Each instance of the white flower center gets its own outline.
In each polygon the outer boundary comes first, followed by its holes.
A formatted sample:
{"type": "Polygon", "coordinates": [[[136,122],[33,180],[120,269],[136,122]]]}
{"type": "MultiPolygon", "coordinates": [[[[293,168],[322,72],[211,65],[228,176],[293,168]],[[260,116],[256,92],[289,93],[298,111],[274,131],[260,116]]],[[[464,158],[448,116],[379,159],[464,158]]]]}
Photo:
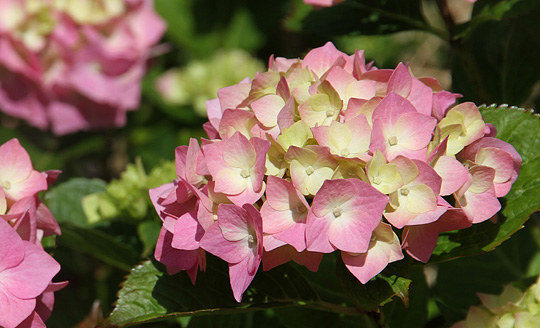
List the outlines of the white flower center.
{"type": "Polygon", "coordinates": [[[393,146],[397,145],[398,141],[397,137],[396,136],[392,136],[388,138],[388,143],[391,145],[389,146],[393,146]]]}
{"type": "Polygon", "coordinates": [[[373,178],[373,183],[377,185],[380,185],[382,183],[382,179],[378,176],[377,176],[373,178]]]}
{"type": "Polygon", "coordinates": [[[341,207],[337,206],[339,207],[334,208],[332,212],[333,212],[334,217],[337,218],[341,216],[342,215],[342,211],[341,207]]]}
{"type": "Polygon", "coordinates": [[[4,181],[0,181],[0,186],[5,190],[9,190],[11,187],[11,183],[9,181],[5,180],[4,181]]]}
{"type": "Polygon", "coordinates": [[[342,156],[346,157],[350,155],[350,152],[348,148],[345,148],[341,150],[341,156],[342,156]]]}
{"type": "Polygon", "coordinates": [[[335,114],[335,110],[333,109],[328,109],[326,112],[327,117],[331,117],[335,114]]]}
{"type": "Polygon", "coordinates": [[[250,177],[250,173],[249,170],[245,169],[242,169],[240,173],[240,174],[243,178],[247,178],[250,177]]]}
{"type": "Polygon", "coordinates": [[[314,172],[315,171],[313,167],[311,166],[310,166],[306,168],[305,171],[308,176],[312,175],[314,172]]]}
{"type": "Polygon", "coordinates": [[[410,191],[410,189],[406,186],[405,186],[401,188],[400,191],[401,195],[405,196],[409,196],[408,195],[410,191]]]}

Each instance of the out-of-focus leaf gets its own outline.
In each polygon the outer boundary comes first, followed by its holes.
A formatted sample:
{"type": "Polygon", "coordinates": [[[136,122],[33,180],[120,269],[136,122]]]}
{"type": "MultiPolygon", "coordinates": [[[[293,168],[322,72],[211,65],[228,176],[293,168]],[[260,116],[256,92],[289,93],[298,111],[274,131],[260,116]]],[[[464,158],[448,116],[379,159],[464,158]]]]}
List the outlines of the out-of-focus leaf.
{"type": "Polygon", "coordinates": [[[535,0],[505,0],[501,1],[479,1],[475,6],[476,10],[472,20],[459,28],[456,38],[456,44],[460,44],[457,50],[458,54],[453,76],[453,90],[464,95],[464,99],[479,102],[516,104],[521,106],[530,95],[534,83],[540,80],[540,62],[537,55],[540,45],[540,2],[535,0]]]}
{"type": "Polygon", "coordinates": [[[408,304],[409,293],[408,290],[411,280],[406,278],[409,265],[409,261],[403,260],[389,264],[383,272],[365,284],[360,283],[356,277],[350,273],[342,261],[341,257],[338,257],[336,265],[336,275],[338,280],[349,299],[360,309],[368,311],[375,311],[382,305],[391,301],[394,296],[398,296],[404,304],[408,304]]]}
{"type": "Polygon", "coordinates": [[[246,8],[244,1],[194,0],[173,1],[165,0],[155,0],[156,11],[166,20],[168,27],[167,34],[172,41],[194,58],[207,58],[219,48],[240,48],[251,51],[255,51],[261,46],[265,36],[260,33],[254,19],[246,8]]]}
{"type": "Polygon", "coordinates": [[[82,227],[66,222],[62,226],[62,235],[57,238],[58,244],[90,255],[103,261],[113,266],[128,271],[139,259],[137,252],[129,245],[119,241],[112,236],[104,232],[92,228],[82,227]]]}
{"type": "Polygon", "coordinates": [[[431,260],[440,261],[456,257],[479,254],[491,250],[508,238],[514,233],[521,228],[530,215],[538,210],[540,206],[540,175],[540,134],[540,118],[531,112],[504,106],[498,107],[492,106],[488,107],[482,106],[481,110],[486,122],[494,124],[498,132],[497,137],[511,144],[521,155],[523,162],[519,176],[511,190],[504,198],[500,199],[503,207],[499,213],[497,223],[487,221],[462,230],[441,234],[431,260]]]}
{"type": "MultiPolygon", "coordinates": [[[[313,10],[303,19],[302,26],[303,30],[331,35],[340,35],[352,33],[363,34],[386,34],[406,30],[428,30],[432,29],[425,22],[421,12],[420,1],[412,0],[388,0],[384,1],[376,0],[350,0],[331,7],[318,10],[313,10]]],[[[299,14],[304,14],[300,10],[299,14]]]]}
{"type": "Polygon", "coordinates": [[[50,189],[45,196],[45,200],[49,208],[56,219],[60,223],[70,222],[71,223],[83,226],[88,225],[88,221],[82,206],[82,198],[87,195],[94,193],[105,191],[106,187],[106,183],[102,180],[96,179],[75,178],[58,185],[50,189]]]}
{"type": "Polygon", "coordinates": [[[139,237],[143,244],[144,248],[143,253],[143,257],[151,253],[154,248],[158,239],[160,230],[163,224],[153,221],[144,221],[139,224],[137,229],[138,231],[139,237]]]}

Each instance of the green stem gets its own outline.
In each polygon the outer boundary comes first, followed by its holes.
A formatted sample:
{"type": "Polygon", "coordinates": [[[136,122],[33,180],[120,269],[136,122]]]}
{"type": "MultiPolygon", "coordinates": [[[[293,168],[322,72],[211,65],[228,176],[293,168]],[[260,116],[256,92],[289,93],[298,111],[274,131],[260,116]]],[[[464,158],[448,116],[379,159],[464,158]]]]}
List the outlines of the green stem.
{"type": "Polygon", "coordinates": [[[323,301],[316,301],[311,303],[307,303],[305,306],[313,309],[334,313],[353,316],[359,316],[368,314],[368,312],[359,309],[355,307],[345,306],[340,305],[323,301]]]}

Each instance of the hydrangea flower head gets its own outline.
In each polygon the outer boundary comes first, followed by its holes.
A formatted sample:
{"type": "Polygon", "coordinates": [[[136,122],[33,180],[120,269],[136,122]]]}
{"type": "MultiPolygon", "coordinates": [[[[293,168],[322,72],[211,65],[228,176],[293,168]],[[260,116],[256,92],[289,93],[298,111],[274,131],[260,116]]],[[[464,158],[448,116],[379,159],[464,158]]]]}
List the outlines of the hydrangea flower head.
{"type": "Polygon", "coordinates": [[[324,253],[339,252],[346,267],[362,283],[366,283],[392,263],[403,258],[403,250],[419,261],[428,262],[440,233],[464,228],[491,218],[501,207],[497,198],[507,193],[519,171],[521,160],[511,145],[495,138],[496,130],[484,122],[478,109],[473,103],[455,104],[458,95],[443,90],[434,79],[414,77],[408,65],[400,63],[394,70],[379,70],[371,63],[366,63],[363,50],[349,56],[337,50],[333,44],[311,50],[303,59],[270,58],[268,71],[218,91],[217,98],[206,102],[209,120],[204,127],[209,137],[199,149],[193,142],[177,151],[178,180],[150,191],[156,208],[164,221],[163,232],[174,237],[160,239],[158,250],[169,249],[171,256],[166,258],[160,252],[161,261],[176,268],[202,268],[195,259],[185,266],[181,259],[170,260],[188,250],[203,249],[229,262],[231,285],[235,299],[240,301],[261,262],[265,271],[291,260],[315,272],[324,253]]]}

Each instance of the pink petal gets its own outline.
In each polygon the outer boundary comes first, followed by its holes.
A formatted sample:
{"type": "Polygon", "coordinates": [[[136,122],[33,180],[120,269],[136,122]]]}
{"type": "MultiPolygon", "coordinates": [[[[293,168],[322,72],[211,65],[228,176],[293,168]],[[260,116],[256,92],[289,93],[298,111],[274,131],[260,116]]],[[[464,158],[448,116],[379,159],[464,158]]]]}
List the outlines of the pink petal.
{"type": "Polygon", "coordinates": [[[22,147],[17,139],[11,139],[0,146],[0,179],[9,179],[10,181],[17,182],[27,179],[33,170],[30,158],[26,150],[22,147]]]}
{"type": "Polygon", "coordinates": [[[31,315],[36,305],[36,298],[25,299],[21,299],[14,296],[11,293],[0,286],[0,326],[5,327],[16,327],[24,321],[27,317],[31,315]]]}
{"type": "Polygon", "coordinates": [[[190,212],[183,215],[176,220],[174,226],[174,234],[173,239],[171,245],[174,248],[184,250],[195,250],[200,247],[199,242],[204,234],[204,230],[198,221],[195,215],[195,212],[190,212]]]}
{"type": "Polygon", "coordinates": [[[388,86],[387,93],[393,92],[405,98],[408,96],[411,91],[412,83],[412,78],[408,68],[402,63],[399,63],[390,78],[388,82],[388,86]]]}
{"type": "Polygon", "coordinates": [[[331,42],[327,42],[323,47],[316,48],[310,51],[304,58],[302,62],[302,66],[303,68],[307,67],[315,73],[318,77],[322,77],[337,61],[345,59],[345,54],[336,49],[336,48],[331,42]]]}
{"type": "Polygon", "coordinates": [[[23,261],[24,257],[24,246],[23,242],[12,227],[3,219],[0,219],[0,274],[4,269],[12,268],[17,266],[23,261]]]}
{"type": "Polygon", "coordinates": [[[51,280],[60,271],[60,265],[47,253],[30,242],[24,241],[25,256],[23,261],[18,266],[6,269],[0,272],[0,280],[2,285],[16,297],[25,299],[34,298],[43,292],[51,280]]]}
{"type": "Polygon", "coordinates": [[[407,98],[416,109],[418,112],[427,116],[431,116],[432,112],[433,96],[433,90],[417,79],[413,77],[411,92],[407,98]]]}
{"type": "Polygon", "coordinates": [[[464,185],[468,178],[468,170],[458,161],[454,158],[449,156],[441,156],[437,161],[434,167],[435,170],[442,179],[441,191],[440,193],[443,197],[451,194],[455,192],[464,185]]]}
{"type": "MultiPolygon", "coordinates": [[[[241,302],[242,296],[245,291],[249,286],[254,277],[256,272],[249,273],[248,264],[250,258],[248,255],[245,259],[238,263],[233,264],[229,264],[229,272],[231,287],[232,288],[234,297],[237,302],[241,302]]],[[[260,265],[260,259],[258,264],[257,262],[257,267],[260,265]]]]}
{"type": "Polygon", "coordinates": [[[239,263],[249,256],[250,250],[247,239],[247,231],[245,240],[241,240],[233,242],[224,238],[219,224],[213,224],[206,232],[200,242],[202,248],[207,251],[229,263],[239,263]]]}
{"type": "Polygon", "coordinates": [[[238,206],[234,205],[224,204],[220,204],[217,211],[218,217],[218,222],[222,232],[224,238],[229,241],[238,241],[248,237],[248,221],[247,214],[244,209],[238,206]]]}
{"type": "Polygon", "coordinates": [[[191,250],[189,251],[176,249],[171,246],[173,235],[164,226],[160,232],[155,251],[154,257],[166,266],[168,274],[172,275],[177,273],[197,266],[199,259],[199,250],[191,250]]]}

